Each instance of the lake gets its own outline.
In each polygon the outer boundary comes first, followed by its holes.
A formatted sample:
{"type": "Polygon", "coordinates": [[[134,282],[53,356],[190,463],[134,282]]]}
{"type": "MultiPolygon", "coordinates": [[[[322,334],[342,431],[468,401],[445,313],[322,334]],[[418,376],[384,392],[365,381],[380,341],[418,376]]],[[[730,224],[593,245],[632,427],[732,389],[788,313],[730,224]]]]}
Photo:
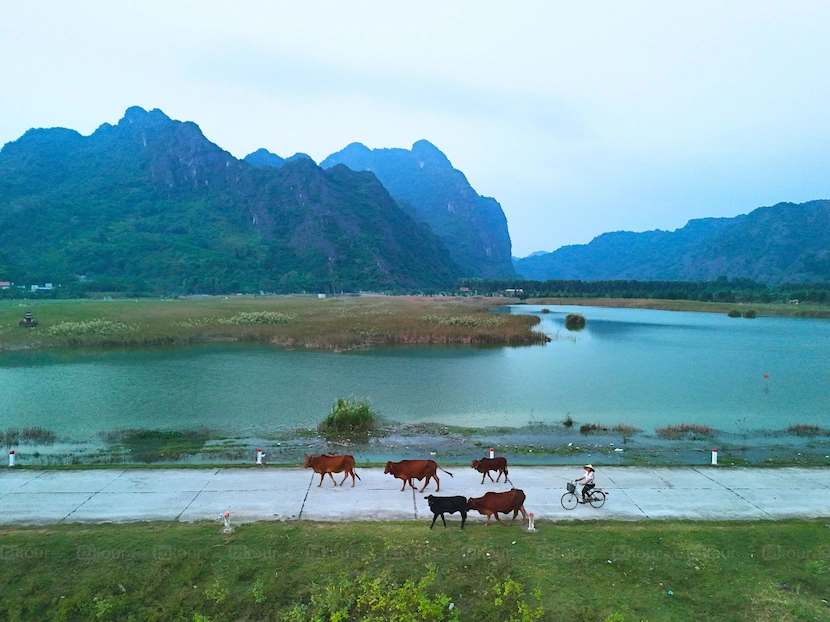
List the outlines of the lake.
{"type": "Polygon", "coordinates": [[[522,426],[530,422],[557,423],[569,415],[578,423],[630,424],[651,432],[657,426],[686,422],[704,424],[727,432],[784,428],[797,422],[827,426],[830,399],[830,321],[792,318],[732,318],[719,314],[557,306],[542,314],[542,307],[520,305],[503,312],[538,314],[542,321],[538,328],[553,337],[547,345],[512,348],[442,347],[388,347],[349,353],[285,350],[263,345],[231,344],[103,350],[25,351],[0,355],[0,429],[42,426],[74,440],[88,440],[101,431],[128,428],[184,429],[207,426],[231,435],[251,436],[316,425],[340,396],[366,399],[384,418],[404,422],[436,422],[464,427],[522,426]],[[579,333],[565,330],[564,317],[568,312],[582,312],[588,323],[579,333]]]}

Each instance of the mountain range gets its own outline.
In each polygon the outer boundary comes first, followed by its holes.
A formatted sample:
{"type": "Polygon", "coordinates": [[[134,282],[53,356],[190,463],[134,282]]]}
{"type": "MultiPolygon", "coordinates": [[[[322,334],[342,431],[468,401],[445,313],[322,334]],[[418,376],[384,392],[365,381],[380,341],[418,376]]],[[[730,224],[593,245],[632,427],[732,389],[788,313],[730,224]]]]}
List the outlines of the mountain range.
{"type": "Polygon", "coordinates": [[[72,283],[78,292],[195,293],[331,291],[375,289],[399,291],[450,289],[459,278],[561,280],[711,281],[721,277],[748,278],[765,284],[830,282],[830,201],[779,204],[736,217],[695,219],[677,231],[615,232],[602,234],[587,244],[567,246],[521,259],[513,258],[506,218],[497,200],[479,195],[439,149],[424,139],[408,149],[372,149],[355,142],[317,164],[303,152],[284,158],[262,148],[240,160],[207,139],[195,123],[172,120],[161,111],[131,107],[116,125],[104,124],[87,137],[65,128],[32,129],[0,150],[0,283],[72,283]]]}
{"type": "Polygon", "coordinates": [[[595,238],[589,244],[565,246],[551,253],[536,254],[522,259],[514,259],[515,270],[523,277],[533,280],[620,280],[711,281],[723,276],[730,278],[748,278],[765,284],[830,282],[830,201],[820,200],[800,204],[784,203],[758,208],[747,214],[731,218],[708,218],[689,221],[686,226],[675,231],[619,232],[606,233],[595,238]]]}
{"type": "Polygon", "coordinates": [[[84,281],[109,290],[206,293],[265,290],[270,291],[447,288],[466,272],[452,259],[446,243],[402,200],[395,200],[374,174],[338,165],[318,166],[304,153],[284,159],[261,150],[240,161],[207,139],[195,123],[174,121],[160,111],[131,107],[116,125],[104,124],[88,137],[64,128],[32,129],[0,150],[0,279],[19,283],[84,281]]]}
{"type": "Polygon", "coordinates": [[[511,255],[511,243],[506,218],[499,203],[493,198],[480,196],[475,192],[462,172],[454,168],[448,159],[437,147],[423,139],[413,144],[412,149],[370,149],[359,143],[353,143],[322,161],[321,166],[326,169],[344,163],[349,169],[371,171],[395,198],[409,203],[418,215],[444,242],[461,273],[466,276],[499,279],[515,276],[511,255]]]}

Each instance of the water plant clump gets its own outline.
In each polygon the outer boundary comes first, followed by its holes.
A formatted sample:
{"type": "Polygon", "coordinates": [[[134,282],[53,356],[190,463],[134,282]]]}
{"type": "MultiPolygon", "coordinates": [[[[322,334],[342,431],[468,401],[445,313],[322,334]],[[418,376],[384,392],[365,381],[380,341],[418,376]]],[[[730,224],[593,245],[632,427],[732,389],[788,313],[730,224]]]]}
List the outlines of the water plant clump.
{"type": "Polygon", "coordinates": [[[566,316],[565,321],[565,325],[568,330],[581,330],[585,328],[586,322],[585,318],[582,314],[578,313],[571,313],[566,316]]]}
{"type": "Polygon", "coordinates": [[[741,311],[740,311],[736,309],[732,309],[727,313],[728,317],[733,318],[738,318],[742,316],[741,311]]]}
{"type": "Polygon", "coordinates": [[[257,312],[243,312],[227,318],[218,318],[218,323],[223,324],[248,325],[275,324],[282,324],[287,323],[295,319],[293,316],[279,312],[263,311],[257,312]]]}
{"type": "Polygon", "coordinates": [[[164,461],[174,461],[186,456],[198,454],[202,452],[207,441],[217,436],[208,429],[184,430],[144,430],[130,429],[113,431],[105,434],[105,440],[123,450],[131,461],[150,463],[164,461]]]}
{"type": "Polygon", "coordinates": [[[627,443],[630,438],[635,435],[643,432],[643,430],[634,426],[626,424],[617,424],[612,427],[612,431],[622,437],[624,443],[627,443]]]}
{"type": "Polygon", "coordinates": [[[608,431],[608,428],[604,425],[600,423],[591,423],[589,424],[584,424],[580,426],[580,433],[584,435],[595,434],[603,433],[608,431]]]}
{"type": "Polygon", "coordinates": [[[424,321],[442,326],[482,327],[492,327],[502,325],[503,319],[490,317],[486,318],[478,318],[470,316],[462,316],[442,317],[435,314],[429,314],[422,317],[424,321]]]}
{"type": "Polygon", "coordinates": [[[757,312],[753,309],[749,309],[743,312],[743,317],[748,319],[752,319],[756,318],[757,314],[757,312]]]}
{"type": "Polygon", "coordinates": [[[786,431],[787,433],[801,437],[810,437],[822,435],[824,432],[818,425],[810,424],[794,424],[788,426],[786,431]]]}
{"type": "Polygon", "coordinates": [[[566,419],[563,419],[562,423],[565,428],[572,428],[575,422],[570,414],[567,414],[565,418],[566,419]]]}
{"type": "Polygon", "coordinates": [[[334,405],[331,411],[318,426],[318,432],[325,437],[367,436],[378,428],[380,424],[380,417],[372,411],[367,403],[353,398],[345,399],[340,398],[334,405]]]}
{"type": "Polygon", "coordinates": [[[678,425],[672,425],[656,428],[655,432],[661,438],[678,440],[686,438],[697,439],[709,438],[713,436],[713,432],[709,425],[682,423],[678,425]]]}
{"type": "Polygon", "coordinates": [[[97,319],[79,322],[69,321],[61,322],[48,328],[46,332],[50,335],[55,336],[70,336],[111,335],[115,333],[128,332],[136,329],[122,322],[97,319]]]}

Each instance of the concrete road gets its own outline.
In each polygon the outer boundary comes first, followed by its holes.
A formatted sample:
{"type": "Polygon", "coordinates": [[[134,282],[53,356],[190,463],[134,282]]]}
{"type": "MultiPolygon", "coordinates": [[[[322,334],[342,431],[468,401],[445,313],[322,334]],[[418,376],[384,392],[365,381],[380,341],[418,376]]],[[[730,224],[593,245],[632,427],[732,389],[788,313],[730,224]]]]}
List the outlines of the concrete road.
{"type": "MultiPolygon", "coordinates": [[[[319,488],[319,477],[306,469],[260,467],[221,469],[122,469],[59,471],[8,468],[0,472],[0,524],[29,524],[123,522],[159,520],[218,520],[229,511],[232,523],[272,520],[431,520],[425,494],[436,494],[433,480],[422,494],[409,488],[401,492],[401,482],[377,469],[358,468],[358,485],[334,486],[328,476],[319,488]]],[[[521,467],[510,467],[511,482],[527,494],[526,508],[537,520],[658,519],[734,520],[830,517],[830,468],[786,468],[774,469],[707,467],[597,467],[597,486],[608,493],[607,503],[599,510],[583,504],[569,511],[559,503],[567,482],[582,474],[579,467],[521,467]]],[[[470,468],[453,467],[454,478],[439,471],[442,486],[438,495],[480,496],[486,492],[509,490],[510,484],[481,483],[481,475],[470,468]]],[[[457,514],[448,517],[448,524],[460,520],[457,514]]],[[[473,511],[470,520],[485,520],[473,511]]]]}

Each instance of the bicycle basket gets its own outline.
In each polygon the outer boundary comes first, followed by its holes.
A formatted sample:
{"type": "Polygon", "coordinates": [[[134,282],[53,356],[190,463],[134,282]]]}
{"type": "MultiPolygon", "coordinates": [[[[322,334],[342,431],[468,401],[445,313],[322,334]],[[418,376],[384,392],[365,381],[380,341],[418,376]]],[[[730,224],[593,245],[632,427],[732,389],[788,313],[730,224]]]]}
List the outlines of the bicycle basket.
{"type": "Polygon", "coordinates": [[[566,486],[569,493],[574,493],[575,489],[576,488],[574,484],[570,482],[568,482],[566,486]]]}

